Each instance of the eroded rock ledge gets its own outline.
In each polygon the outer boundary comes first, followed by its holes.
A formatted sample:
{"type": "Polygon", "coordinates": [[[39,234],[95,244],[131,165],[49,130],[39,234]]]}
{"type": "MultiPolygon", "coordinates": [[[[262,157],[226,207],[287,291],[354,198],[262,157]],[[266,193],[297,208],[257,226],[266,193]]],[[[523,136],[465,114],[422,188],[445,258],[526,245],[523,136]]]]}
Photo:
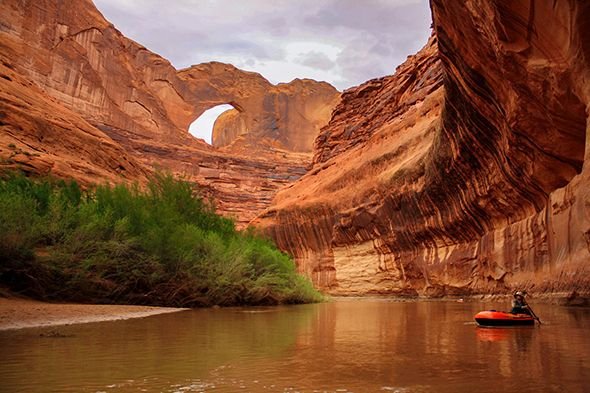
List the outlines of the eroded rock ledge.
{"type": "Polygon", "coordinates": [[[296,257],[300,269],[312,277],[316,285],[334,294],[396,294],[440,296],[458,294],[507,292],[517,287],[540,293],[574,293],[581,297],[590,295],[590,207],[587,137],[590,102],[590,4],[573,0],[551,2],[519,1],[510,2],[475,0],[458,3],[431,0],[435,32],[428,45],[399,68],[394,76],[378,79],[344,92],[331,120],[317,138],[313,169],[295,184],[280,192],[270,209],[256,221],[285,249],[296,257]]]}

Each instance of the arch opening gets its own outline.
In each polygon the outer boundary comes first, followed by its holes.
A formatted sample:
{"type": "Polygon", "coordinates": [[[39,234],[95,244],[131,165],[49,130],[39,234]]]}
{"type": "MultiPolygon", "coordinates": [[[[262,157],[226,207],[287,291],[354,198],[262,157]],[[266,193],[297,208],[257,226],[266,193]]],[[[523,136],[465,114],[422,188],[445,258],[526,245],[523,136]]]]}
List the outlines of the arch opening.
{"type": "Polygon", "coordinates": [[[233,104],[221,104],[206,110],[195,120],[189,125],[189,133],[195,137],[203,140],[210,145],[212,145],[212,137],[215,121],[224,113],[233,109],[237,109],[233,104]]]}

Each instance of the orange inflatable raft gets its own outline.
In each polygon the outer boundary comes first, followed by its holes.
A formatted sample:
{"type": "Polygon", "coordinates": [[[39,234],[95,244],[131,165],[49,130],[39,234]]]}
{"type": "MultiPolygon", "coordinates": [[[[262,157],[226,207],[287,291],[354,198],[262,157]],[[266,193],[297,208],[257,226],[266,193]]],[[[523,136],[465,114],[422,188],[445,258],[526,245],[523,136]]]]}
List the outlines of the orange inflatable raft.
{"type": "Polygon", "coordinates": [[[522,326],[529,326],[534,325],[535,319],[531,315],[525,314],[513,314],[511,313],[493,310],[482,311],[475,315],[475,320],[480,327],[499,327],[522,326]]]}

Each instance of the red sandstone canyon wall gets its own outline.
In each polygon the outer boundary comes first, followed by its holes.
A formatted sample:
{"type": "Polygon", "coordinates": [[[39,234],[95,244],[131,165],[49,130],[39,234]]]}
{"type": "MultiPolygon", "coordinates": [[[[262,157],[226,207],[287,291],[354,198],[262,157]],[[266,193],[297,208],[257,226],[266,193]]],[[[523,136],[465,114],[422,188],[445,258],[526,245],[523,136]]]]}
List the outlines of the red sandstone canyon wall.
{"type": "Polygon", "coordinates": [[[0,136],[0,167],[19,168],[29,172],[75,178],[85,183],[121,179],[143,179],[154,167],[169,170],[199,184],[214,198],[221,213],[233,216],[243,225],[266,207],[278,189],[301,176],[310,162],[312,144],[321,126],[327,123],[332,108],[339,99],[339,93],[327,83],[304,80],[274,86],[259,74],[242,71],[230,65],[218,63],[202,64],[178,71],[165,59],[124,36],[101,15],[90,0],[28,1],[7,0],[0,3],[0,54],[3,70],[0,111],[4,119],[0,136]],[[222,103],[233,104],[237,112],[233,126],[219,122],[214,134],[216,149],[188,134],[188,126],[207,109],[222,103]]]}
{"type": "Polygon", "coordinates": [[[373,80],[340,94],[327,84],[304,80],[274,86],[258,74],[244,72],[224,63],[206,63],[178,71],[166,60],[125,37],[100,14],[89,0],[61,1],[4,1],[0,2],[0,168],[18,168],[33,173],[75,178],[84,182],[144,179],[155,167],[164,168],[200,184],[216,200],[220,212],[236,217],[242,226],[261,213],[253,223],[270,234],[317,286],[333,294],[455,295],[508,292],[517,287],[549,295],[590,296],[590,173],[588,169],[588,139],[590,104],[590,3],[573,0],[537,1],[470,0],[463,2],[431,0],[434,32],[426,46],[397,69],[394,75],[373,80]],[[187,126],[206,109],[225,102],[235,106],[215,123],[214,148],[188,135],[187,126]]]}
{"type": "Polygon", "coordinates": [[[334,294],[397,294],[437,296],[482,293],[504,293],[518,287],[539,293],[588,296],[590,292],[590,185],[587,142],[590,107],[590,3],[575,1],[483,1],[450,2],[431,0],[434,34],[426,47],[399,67],[395,75],[372,81],[344,92],[331,120],[316,139],[313,168],[297,182],[281,191],[256,223],[274,237],[282,249],[294,255],[301,270],[311,276],[316,285],[334,294]]]}

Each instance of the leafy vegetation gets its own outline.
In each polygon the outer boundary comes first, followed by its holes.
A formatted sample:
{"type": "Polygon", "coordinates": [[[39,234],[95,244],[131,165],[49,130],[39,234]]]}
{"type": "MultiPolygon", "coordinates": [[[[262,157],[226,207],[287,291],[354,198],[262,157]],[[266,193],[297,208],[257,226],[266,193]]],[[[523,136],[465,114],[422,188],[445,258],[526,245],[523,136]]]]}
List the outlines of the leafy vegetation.
{"type": "Polygon", "coordinates": [[[144,191],[135,185],[100,186],[84,192],[77,183],[51,179],[34,181],[21,175],[10,175],[0,181],[0,284],[20,293],[39,298],[106,303],[127,303],[177,306],[240,305],[302,303],[321,300],[321,295],[315,291],[309,281],[296,273],[293,261],[267,240],[249,231],[238,232],[232,221],[217,215],[211,205],[194,193],[190,184],[164,174],[155,174],[144,191]]]}

